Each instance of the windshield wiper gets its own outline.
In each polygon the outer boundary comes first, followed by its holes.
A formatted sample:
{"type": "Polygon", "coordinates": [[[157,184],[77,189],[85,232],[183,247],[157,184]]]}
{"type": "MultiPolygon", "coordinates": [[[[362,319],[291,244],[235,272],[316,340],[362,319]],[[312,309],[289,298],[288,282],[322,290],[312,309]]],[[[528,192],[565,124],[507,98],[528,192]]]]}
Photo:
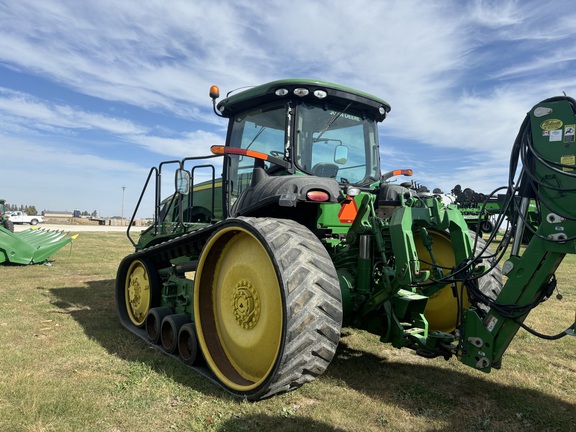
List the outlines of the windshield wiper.
{"type": "Polygon", "coordinates": [[[332,116],[327,124],[324,129],[321,130],[318,136],[314,141],[314,142],[318,142],[322,136],[331,126],[350,106],[351,102],[345,107],[345,109],[332,116]]]}
{"type": "Polygon", "coordinates": [[[256,141],[266,128],[263,126],[262,125],[260,129],[257,133],[246,148],[247,149],[249,149],[254,142],[256,141]]]}

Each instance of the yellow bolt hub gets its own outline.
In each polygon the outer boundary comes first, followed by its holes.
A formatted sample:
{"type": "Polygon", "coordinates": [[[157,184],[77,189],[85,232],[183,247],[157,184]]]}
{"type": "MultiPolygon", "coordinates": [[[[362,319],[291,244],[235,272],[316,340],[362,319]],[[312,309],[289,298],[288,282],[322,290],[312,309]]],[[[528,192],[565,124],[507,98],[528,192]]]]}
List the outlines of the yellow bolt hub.
{"type": "Polygon", "coordinates": [[[246,280],[241,280],[237,285],[233,291],[232,308],[233,306],[234,315],[239,325],[246,330],[252,329],[258,322],[260,316],[261,310],[260,300],[257,292],[253,286],[252,283],[246,280]]]}

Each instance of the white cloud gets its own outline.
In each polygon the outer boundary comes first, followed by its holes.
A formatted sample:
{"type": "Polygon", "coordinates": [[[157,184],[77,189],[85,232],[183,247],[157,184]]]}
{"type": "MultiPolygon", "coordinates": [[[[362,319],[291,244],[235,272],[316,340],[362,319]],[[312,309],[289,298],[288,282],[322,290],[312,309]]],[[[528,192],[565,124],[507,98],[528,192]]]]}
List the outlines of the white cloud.
{"type": "Polygon", "coordinates": [[[496,29],[517,24],[522,24],[527,16],[520,11],[521,3],[515,0],[501,1],[503,0],[475,0],[470,10],[471,19],[479,24],[492,29],[496,29]]]}
{"type": "Polygon", "coordinates": [[[189,132],[182,136],[175,138],[162,137],[149,135],[131,135],[126,137],[127,140],[152,152],[181,159],[188,157],[202,156],[211,154],[209,149],[213,145],[224,145],[224,139],[222,136],[209,132],[198,130],[200,131],[189,132]]]}
{"type": "Polygon", "coordinates": [[[18,3],[12,5],[1,21],[4,30],[0,43],[0,58],[18,69],[30,70],[76,90],[94,96],[114,101],[123,101],[137,106],[171,112],[184,117],[201,117],[201,113],[193,105],[200,104],[209,107],[208,89],[213,83],[211,79],[238,73],[237,76],[245,75],[245,70],[240,69],[227,59],[234,56],[237,62],[240,56],[253,57],[258,48],[243,43],[245,28],[239,24],[244,18],[238,15],[238,11],[224,2],[195,3],[181,1],[169,2],[106,2],[86,3],[46,1],[37,4],[31,9],[26,5],[18,3]],[[217,33],[218,26],[227,29],[224,33],[217,33]]]}
{"type": "Polygon", "coordinates": [[[83,130],[90,130],[110,134],[121,140],[129,142],[149,151],[166,156],[182,158],[193,155],[208,154],[211,145],[224,143],[224,137],[213,133],[200,130],[192,132],[178,133],[165,128],[157,131],[161,131],[167,136],[160,136],[154,135],[154,131],[123,118],[89,112],[69,105],[59,105],[48,102],[23,93],[0,88],[0,111],[3,115],[3,130],[24,133],[54,133],[71,136],[83,130]]]}
{"type": "Polygon", "coordinates": [[[52,128],[63,128],[75,130],[88,129],[96,129],[115,134],[142,133],[146,130],[125,119],[87,112],[80,108],[67,105],[51,103],[38,99],[31,95],[0,88],[0,112],[4,115],[10,116],[15,123],[29,124],[29,129],[38,129],[48,125],[52,128]]]}
{"type": "Polygon", "coordinates": [[[34,204],[38,210],[73,210],[77,208],[82,210],[93,211],[96,206],[101,214],[111,215],[117,207],[111,200],[112,191],[119,189],[122,184],[129,184],[130,198],[141,189],[148,170],[132,163],[64,149],[56,145],[38,144],[23,139],[7,138],[0,135],[0,146],[3,150],[2,158],[4,182],[3,197],[13,204],[34,204]]]}
{"type": "Polygon", "coordinates": [[[540,1],[455,1],[440,2],[402,1],[272,1],[265,4],[251,1],[109,1],[87,2],[45,0],[32,5],[16,1],[0,10],[0,64],[26,76],[31,75],[79,97],[75,99],[7,84],[0,91],[0,137],[38,135],[38,147],[46,138],[66,138],[67,151],[94,166],[110,166],[112,160],[131,160],[137,166],[151,160],[156,165],[156,156],[179,157],[208,153],[210,144],[224,143],[223,121],[212,114],[208,91],[211,84],[220,84],[222,92],[279,78],[300,77],[333,81],[378,95],[392,103],[392,112],[382,126],[383,165],[389,161],[418,169],[414,175],[430,187],[452,187],[464,174],[473,188],[489,188],[505,182],[509,150],[525,113],[538,101],[561,93],[576,94],[576,80],[571,73],[576,54],[573,43],[575,14],[570,1],[557,1],[554,7],[540,1]],[[87,106],[86,95],[102,103],[106,108],[87,106]],[[77,149],[89,148],[92,154],[77,149]]]}

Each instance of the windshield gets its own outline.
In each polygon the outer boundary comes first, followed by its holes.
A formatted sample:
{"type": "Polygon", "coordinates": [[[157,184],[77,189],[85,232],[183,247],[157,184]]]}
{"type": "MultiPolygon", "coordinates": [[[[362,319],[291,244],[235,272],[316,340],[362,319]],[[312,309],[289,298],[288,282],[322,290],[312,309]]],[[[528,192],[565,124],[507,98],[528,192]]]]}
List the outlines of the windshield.
{"type": "MultiPolygon", "coordinates": [[[[298,171],[311,175],[333,178],[342,184],[369,185],[379,180],[379,160],[376,122],[364,116],[361,112],[343,108],[337,108],[324,104],[300,103],[296,108],[296,117],[292,119],[292,111],[286,103],[274,103],[239,114],[233,121],[230,131],[228,146],[261,152],[285,160],[286,147],[290,150],[291,146],[286,146],[287,140],[293,141],[294,146],[289,155],[298,171]],[[290,129],[294,120],[295,134],[287,133],[290,129]]],[[[254,167],[254,159],[248,156],[230,155],[227,170],[229,183],[228,196],[231,205],[244,190],[250,186],[254,167]]],[[[284,175],[287,171],[265,160],[264,167],[269,175],[284,175]]]]}
{"type": "Polygon", "coordinates": [[[326,177],[332,177],[341,183],[348,183],[358,185],[365,185],[375,182],[379,177],[379,164],[376,122],[363,117],[358,113],[349,111],[345,108],[335,108],[305,104],[298,106],[296,122],[296,155],[295,162],[299,169],[309,174],[326,177]]]}
{"type": "MultiPolygon", "coordinates": [[[[277,157],[282,158],[284,153],[284,148],[286,140],[287,108],[286,104],[274,104],[243,113],[236,118],[232,127],[230,139],[230,146],[256,151],[277,157]]],[[[230,195],[232,202],[250,185],[255,160],[250,157],[231,155],[230,160],[229,177],[232,181],[230,195]]],[[[268,161],[264,168],[270,168],[268,161]]]]}

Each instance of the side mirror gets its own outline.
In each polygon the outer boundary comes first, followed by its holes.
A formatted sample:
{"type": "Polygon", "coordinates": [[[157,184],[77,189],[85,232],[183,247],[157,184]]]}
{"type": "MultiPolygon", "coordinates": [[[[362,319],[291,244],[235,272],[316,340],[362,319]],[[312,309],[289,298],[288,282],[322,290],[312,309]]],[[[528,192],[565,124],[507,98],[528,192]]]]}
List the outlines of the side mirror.
{"type": "Polygon", "coordinates": [[[343,145],[339,145],[335,147],[334,154],[334,162],[341,165],[346,164],[348,157],[348,152],[349,150],[347,146],[343,145]]]}
{"type": "Polygon", "coordinates": [[[176,192],[186,196],[190,191],[190,173],[183,169],[177,169],[175,175],[175,188],[176,192]]]}

